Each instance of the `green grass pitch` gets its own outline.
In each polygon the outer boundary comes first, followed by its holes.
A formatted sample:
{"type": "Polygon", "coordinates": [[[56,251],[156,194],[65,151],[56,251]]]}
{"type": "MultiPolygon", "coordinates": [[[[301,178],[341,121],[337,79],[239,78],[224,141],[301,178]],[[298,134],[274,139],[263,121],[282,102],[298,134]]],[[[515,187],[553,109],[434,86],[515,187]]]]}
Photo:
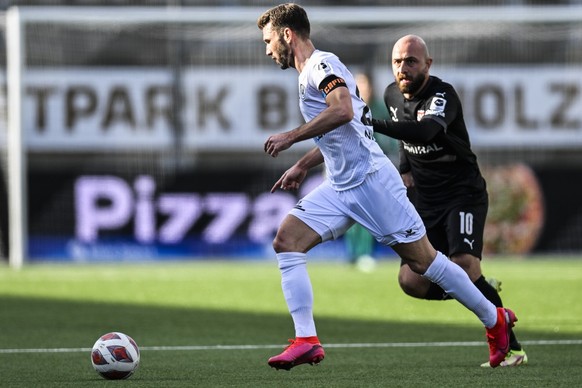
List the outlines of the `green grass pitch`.
{"type": "Polygon", "coordinates": [[[397,286],[398,262],[382,261],[374,273],[361,273],[343,263],[310,263],[309,268],[315,295],[315,313],[319,336],[326,348],[326,358],[319,366],[301,365],[288,372],[270,369],[265,360],[281,350],[294,331],[282,295],[276,262],[207,262],[101,265],[30,265],[17,272],[0,266],[0,386],[8,387],[286,387],[574,387],[582,383],[582,259],[549,257],[541,259],[486,259],[483,263],[485,275],[498,278],[503,282],[501,295],[506,306],[514,309],[519,319],[515,329],[531,361],[524,367],[488,369],[478,367],[489,357],[483,329],[477,318],[455,301],[442,302],[417,300],[404,295],[397,286]],[[89,350],[99,336],[110,331],[121,331],[133,337],[142,348],[141,365],[134,375],[127,381],[105,381],[92,369],[89,350]]]}

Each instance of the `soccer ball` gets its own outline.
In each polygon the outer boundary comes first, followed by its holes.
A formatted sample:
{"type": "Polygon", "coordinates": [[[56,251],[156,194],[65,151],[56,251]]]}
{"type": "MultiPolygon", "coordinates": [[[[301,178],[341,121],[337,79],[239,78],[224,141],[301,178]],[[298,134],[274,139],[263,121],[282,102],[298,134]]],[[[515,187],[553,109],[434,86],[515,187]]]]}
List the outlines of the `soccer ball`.
{"type": "Polygon", "coordinates": [[[140,357],[140,351],[135,341],[129,336],[120,332],[111,332],[101,336],[95,343],[92,348],[91,357],[92,364],[94,368],[103,378],[113,380],[129,378],[135,371],[139,365],[140,357]]]}

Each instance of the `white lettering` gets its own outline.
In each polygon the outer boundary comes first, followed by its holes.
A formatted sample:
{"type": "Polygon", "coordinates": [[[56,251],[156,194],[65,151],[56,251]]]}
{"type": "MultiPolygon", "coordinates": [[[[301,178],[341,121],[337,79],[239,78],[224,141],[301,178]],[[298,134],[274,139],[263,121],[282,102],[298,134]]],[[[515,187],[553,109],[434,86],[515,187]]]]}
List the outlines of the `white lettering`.
{"type": "Polygon", "coordinates": [[[155,182],[151,176],[141,176],[136,179],[134,186],[136,194],[137,194],[135,210],[135,236],[138,241],[142,243],[150,243],[154,241],[156,237],[155,226],[155,212],[153,200],[155,189],[155,182]]]}
{"type": "Polygon", "coordinates": [[[249,202],[247,195],[240,193],[214,193],[207,196],[205,205],[207,211],[216,216],[203,233],[204,238],[211,243],[220,243],[226,241],[242,223],[248,214],[249,202]]]}
{"type": "Polygon", "coordinates": [[[83,242],[95,242],[98,238],[99,230],[119,228],[128,223],[132,213],[132,197],[130,188],[125,181],[119,178],[111,176],[99,177],[88,176],[79,178],[75,184],[76,231],[77,238],[83,242]],[[100,202],[106,202],[104,205],[100,202]]]}
{"type": "Polygon", "coordinates": [[[153,176],[142,175],[136,178],[133,187],[122,179],[114,176],[86,176],[78,178],[75,183],[76,233],[77,240],[82,243],[94,243],[98,241],[100,232],[107,231],[112,233],[133,223],[135,240],[143,244],[159,243],[168,244],[178,243],[186,239],[188,233],[204,215],[211,217],[200,232],[205,242],[212,244],[220,244],[230,239],[245,222],[249,219],[248,237],[252,242],[262,243],[272,239],[282,219],[297,201],[297,197],[289,193],[261,194],[253,202],[247,193],[209,193],[203,196],[193,193],[161,193],[156,196],[156,185],[153,176]]]}
{"type": "Polygon", "coordinates": [[[159,200],[159,209],[162,214],[168,215],[168,220],[160,227],[159,234],[159,241],[163,243],[177,243],[183,240],[189,229],[192,227],[202,214],[202,202],[199,196],[194,194],[163,194],[159,200]]]}
{"type": "Polygon", "coordinates": [[[414,145],[404,142],[403,141],[403,146],[406,151],[412,154],[420,155],[423,154],[428,154],[432,152],[441,151],[443,148],[435,144],[435,143],[427,145],[414,145]]]}

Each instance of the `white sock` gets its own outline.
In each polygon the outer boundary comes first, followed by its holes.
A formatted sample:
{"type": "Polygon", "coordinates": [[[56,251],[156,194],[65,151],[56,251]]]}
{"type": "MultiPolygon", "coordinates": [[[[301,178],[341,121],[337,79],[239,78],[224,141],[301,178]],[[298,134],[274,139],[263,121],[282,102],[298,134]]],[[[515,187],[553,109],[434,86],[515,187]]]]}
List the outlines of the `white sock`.
{"type": "Polygon", "coordinates": [[[286,252],[276,254],[282,278],[282,289],[290,313],[294,323],[296,337],[302,337],[317,336],[313,315],[313,293],[311,284],[306,265],[306,254],[295,252],[286,252]]]}
{"type": "Polygon", "coordinates": [[[470,310],[475,313],[484,325],[489,328],[493,327],[497,320],[497,311],[495,305],[485,298],[485,297],[472,282],[464,270],[441,253],[437,251],[437,255],[423,276],[440,286],[446,292],[453,297],[470,310]]]}

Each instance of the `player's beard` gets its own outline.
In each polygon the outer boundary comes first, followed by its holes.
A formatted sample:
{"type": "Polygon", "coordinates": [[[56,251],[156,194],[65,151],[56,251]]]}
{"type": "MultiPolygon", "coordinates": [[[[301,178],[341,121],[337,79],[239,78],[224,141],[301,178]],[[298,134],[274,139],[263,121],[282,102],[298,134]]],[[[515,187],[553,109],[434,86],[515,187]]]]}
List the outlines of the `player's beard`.
{"type": "Polygon", "coordinates": [[[282,37],[280,37],[277,53],[278,63],[283,70],[287,69],[290,67],[294,67],[293,53],[291,47],[286,43],[282,37]]]}
{"type": "Polygon", "coordinates": [[[407,79],[411,81],[408,85],[402,85],[399,81],[397,84],[402,94],[406,94],[415,95],[419,91],[423,84],[425,80],[425,74],[419,74],[415,77],[402,76],[398,78],[398,81],[403,79],[407,79]]]}

